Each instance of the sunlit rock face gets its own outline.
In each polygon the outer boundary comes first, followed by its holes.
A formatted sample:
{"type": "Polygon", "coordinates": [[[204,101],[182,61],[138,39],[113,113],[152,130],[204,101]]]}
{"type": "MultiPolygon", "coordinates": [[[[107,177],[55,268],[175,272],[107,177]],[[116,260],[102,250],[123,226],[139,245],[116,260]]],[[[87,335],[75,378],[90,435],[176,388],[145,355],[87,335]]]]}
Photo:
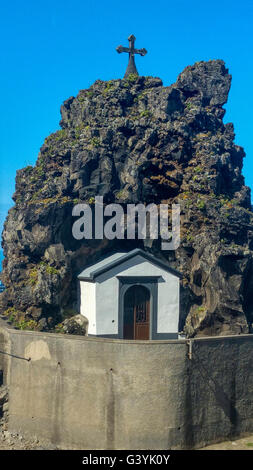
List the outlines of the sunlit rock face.
{"type": "Polygon", "coordinates": [[[248,333],[253,318],[253,267],[252,263],[253,229],[249,187],[245,187],[242,173],[243,149],[235,144],[233,124],[224,124],[223,120],[231,79],[222,60],[197,63],[183,70],[175,84],[165,88],[159,78],[131,76],[123,80],[97,81],[87,90],[81,90],[77,96],[67,99],[61,108],[61,130],[46,138],[34,167],[29,166],[17,172],[14,200],[15,206],[10,210],[4,226],[3,243],[5,258],[2,279],[7,288],[1,296],[2,311],[19,327],[41,329],[57,329],[64,319],[78,313],[77,275],[87,264],[92,263],[113,250],[129,250],[137,246],[147,249],[157,256],[165,260],[182,273],[180,328],[189,336],[248,333]],[[93,203],[97,195],[103,196],[105,204],[116,202],[124,206],[128,203],[179,203],[181,207],[181,245],[176,251],[162,251],[160,240],[75,240],[72,235],[72,207],[79,202],[93,203]]]}

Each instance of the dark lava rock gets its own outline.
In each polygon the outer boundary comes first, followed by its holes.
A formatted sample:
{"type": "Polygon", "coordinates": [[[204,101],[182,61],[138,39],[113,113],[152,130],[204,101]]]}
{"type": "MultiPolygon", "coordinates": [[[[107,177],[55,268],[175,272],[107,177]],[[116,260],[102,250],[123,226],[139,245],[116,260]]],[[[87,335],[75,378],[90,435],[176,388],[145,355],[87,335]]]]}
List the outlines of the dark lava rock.
{"type": "Polygon", "coordinates": [[[62,324],[63,330],[64,333],[69,334],[82,335],[86,335],[88,330],[88,320],[83,315],[79,314],[68,319],[64,320],[62,324]]]}
{"type": "Polygon", "coordinates": [[[17,172],[15,193],[13,197],[15,205],[9,212],[4,226],[3,245],[5,258],[2,279],[7,288],[1,295],[2,310],[15,325],[43,329],[52,329],[73,311],[78,311],[77,274],[89,263],[96,261],[112,250],[129,250],[139,246],[170,262],[171,266],[182,272],[180,327],[188,336],[248,333],[253,319],[253,265],[252,261],[253,229],[250,192],[241,173],[244,150],[234,143],[234,125],[222,123],[225,111],[222,107],[227,100],[231,78],[222,60],[197,63],[185,69],[180,75],[176,83],[169,87],[163,87],[159,78],[130,76],[126,79],[106,82],[98,80],[87,90],[81,90],[77,96],[66,100],[61,108],[62,117],[60,130],[46,138],[34,167],[29,166],[17,172]],[[95,195],[104,196],[104,202],[135,203],[181,203],[181,246],[174,252],[160,251],[160,241],[130,240],[75,240],[72,235],[72,208],[78,202],[93,202],[95,195]]]}

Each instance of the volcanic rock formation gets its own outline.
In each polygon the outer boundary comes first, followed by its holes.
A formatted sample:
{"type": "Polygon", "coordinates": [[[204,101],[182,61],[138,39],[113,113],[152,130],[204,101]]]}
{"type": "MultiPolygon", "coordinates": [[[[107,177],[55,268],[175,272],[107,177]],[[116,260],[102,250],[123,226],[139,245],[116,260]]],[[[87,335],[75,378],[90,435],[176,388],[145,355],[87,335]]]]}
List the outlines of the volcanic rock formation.
{"type": "Polygon", "coordinates": [[[95,261],[113,250],[130,250],[137,246],[149,250],[182,273],[180,327],[190,336],[248,333],[253,317],[253,298],[251,294],[253,283],[253,229],[250,192],[241,173],[244,150],[235,144],[233,124],[223,124],[224,110],[230,87],[231,78],[222,60],[206,62],[200,62],[188,67],[180,74],[176,83],[164,88],[161,79],[131,75],[127,79],[105,82],[98,80],[87,90],[81,90],[78,95],[65,101],[61,109],[62,119],[60,124],[62,129],[46,138],[34,167],[29,166],[17,172],[15,193],[13,197],[15,205],[8,213],[3,232],[4,266],[2,278],[6,288],[1,297],[2,312],[19,328],[58,329],[64,319],[77,313],[77,275],[86,265],[95,261]],[[72,235],[72,208],[78,202],[93,203],[96,195],[104,196],[104,202],[133,203],[181,203],[181,246],[173,252],[161,251],[160,240],[75,240],[72,235]]]}

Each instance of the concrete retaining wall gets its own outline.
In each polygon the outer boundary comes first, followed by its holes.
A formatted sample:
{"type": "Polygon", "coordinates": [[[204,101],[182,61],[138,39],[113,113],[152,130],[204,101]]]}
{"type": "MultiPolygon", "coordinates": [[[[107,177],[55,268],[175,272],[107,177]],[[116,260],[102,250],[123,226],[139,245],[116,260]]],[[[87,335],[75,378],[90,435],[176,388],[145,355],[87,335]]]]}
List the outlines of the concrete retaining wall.
{"type": "Polygon", "coordinates": [[[46,440],[62,448],[97,449],[158,449],[193,448],[241,434],[253,431],[253,336],[249,335],[197,339],[192,342],[192,360],[188,358],[189,347],[184,340],[139,342],[29,332],[0,328],[0,339],[5,338],[4,344],[14,356],[5,356],[4,368],[10,371],[5,375],[9,388],[9,429],[46,440]]]}

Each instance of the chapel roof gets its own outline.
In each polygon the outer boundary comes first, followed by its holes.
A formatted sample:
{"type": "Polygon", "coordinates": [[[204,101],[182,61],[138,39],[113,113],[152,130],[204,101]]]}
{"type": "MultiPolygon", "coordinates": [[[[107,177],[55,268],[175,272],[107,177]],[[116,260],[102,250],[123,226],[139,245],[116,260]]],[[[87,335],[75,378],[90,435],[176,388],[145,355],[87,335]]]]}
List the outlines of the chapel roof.
{"type": "Polygon", "coordinates": [[[146,260],[155,265],[160,267],[166,271],[180,278],[182,277],[182,274],[178,271],[171,267],[164,261],[151,254],[150,253],[138,248],[137,248],[127,253],[118,252],[111,255],[102,260],[91,265],[84,269],[78,276],[78,280],[95,281],[96,277],[125,262],[137,256],[142,256],[146,260]]]}

